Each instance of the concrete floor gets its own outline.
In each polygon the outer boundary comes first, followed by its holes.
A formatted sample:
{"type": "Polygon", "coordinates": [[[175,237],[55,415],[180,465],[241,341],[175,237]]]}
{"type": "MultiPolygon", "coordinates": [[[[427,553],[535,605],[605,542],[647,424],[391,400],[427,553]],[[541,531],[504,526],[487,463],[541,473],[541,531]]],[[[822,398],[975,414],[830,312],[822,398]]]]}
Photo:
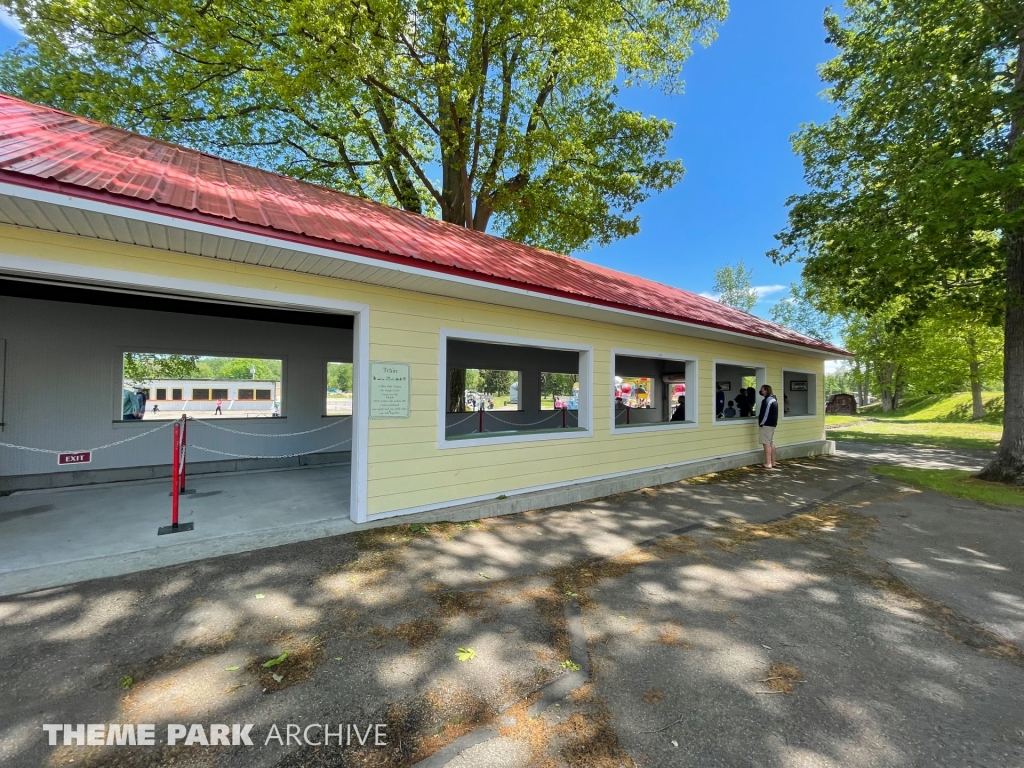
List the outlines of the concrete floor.
{"type": "Polygon", "coordinates": [[[349,532],[356,528],[349,516],[350,465],[339,464],[272,471],[200,475],[188,480],[197,493],[181,497],[180,521],[194,523],[194,531],[158,537],[157,528],[170,523],[169,479],[116,483],[61,489],[21,492],[0,498],[0,596],[108,576],[115,576],[174,564],[349,532]]]}

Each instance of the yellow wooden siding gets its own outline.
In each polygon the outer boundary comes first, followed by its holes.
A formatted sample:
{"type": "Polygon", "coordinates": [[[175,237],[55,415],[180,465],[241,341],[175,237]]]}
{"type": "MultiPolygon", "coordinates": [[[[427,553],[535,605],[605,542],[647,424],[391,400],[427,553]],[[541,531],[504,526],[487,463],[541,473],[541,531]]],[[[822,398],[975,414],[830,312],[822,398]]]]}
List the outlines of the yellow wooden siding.
{"type": "Polygon", "coordinates": [[[373,515],[480,496],[507,494],[522,489],[626,472],[758,448],[755,424],[714,424],[714,359],[764,365],[769,383],[781,394],[783,368],[817,372],[818,415],[812,419],[780,420],[776,441],[780,445],[820,440],[825,436],[821,388],[824,383],[823,361],[812,358],[666,333],[331,279],[132,246],[0,225],[6,253],[95,267],[364,303],[370,307],[370,359],[411,364],[411,412],[410,419],[369,421],[368,514],[373,515]],[[438,449],[439,345],[441,328],[593,346],[593,437],[438,449]],[[610,433],[610,391],[612,348],[698,358],[698,427],[677,430],[610,433]]]}

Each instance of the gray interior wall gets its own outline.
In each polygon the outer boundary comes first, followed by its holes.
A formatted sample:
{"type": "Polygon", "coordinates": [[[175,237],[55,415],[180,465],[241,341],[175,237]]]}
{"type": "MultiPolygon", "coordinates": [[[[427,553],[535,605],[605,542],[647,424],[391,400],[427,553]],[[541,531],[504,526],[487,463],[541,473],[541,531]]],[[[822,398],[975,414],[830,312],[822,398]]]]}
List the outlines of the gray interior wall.
{"type": "MultiPolygon", "coordinates": [[[[520,429],[540,430],[559,429],[563,427],[563,410],[523,411],[492,410],[484,412],[483,425],[485,432],[514,431],[520,429]]],[[[466,435],[473,433],[480,434],[480,419],[479,412],[471,413],[447,413],[445,418],[447,437],[466,435]]],[[[578,428],[578,410],[564,410],[564,423],[566,428],[578,428]]]]}
{"type": "MultiPolygon", "coordinates": [[[[266,435],[304,431],[332,424],[329,429],[306,435],[273,439],[232,435],[192,421],[188,442],[230,453],[275,456],[323,448],[350,439],[350,418],[324,417],[326,361],[352,362],[352,330],[99,306],[0,296],[0,334],[6,341],[4,420],[0,442],[58,450],[85,450],[133,436],[165,423],[149,420],[114,423],[115,403],[120,399],[120,360],[124,350],[283,359],[282,418],[220,419],[216,422],[232,429],[266,435]]],[[[72,469],[103,469],[169,464],[171,457],[171,427],[94,454],[92,464],[72,469]]],[[[58,467],[55,455],[0,448],[0,476],[69,471],[58,467]]],[[[189,461],[207,461],[231,458],[194,449],[189,451],[189,461]]],[[[347,444],[329,450],[347,451],[347,444]]]]}
{"type": "Polygon", "coordinates": [[[579,367],[579,353],[575,351],[568,351],[510,345],[475,342],[452,339],[448,341],[447,364],[449,371],[455,369],[482,369],[520,371],[529,370],[551,373],[577,374],[579,367]]]}
{"type": "Polygon", "coordinates": [[[789,416],[809,415],[816,413],[816,376],[812,374],[783,371],[783,394],[789,399],[790,411],[789,416]],[[808,381],[808,390],[804,392],[796,392],[790,391],[790,383],[794,380],[808,381]]]}

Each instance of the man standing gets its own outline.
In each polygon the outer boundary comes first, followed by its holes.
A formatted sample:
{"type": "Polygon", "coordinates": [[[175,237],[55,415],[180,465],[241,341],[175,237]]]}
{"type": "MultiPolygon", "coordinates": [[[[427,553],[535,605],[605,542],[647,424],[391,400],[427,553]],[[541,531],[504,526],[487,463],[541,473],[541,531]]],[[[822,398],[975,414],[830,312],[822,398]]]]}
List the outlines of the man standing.
{"type": "Polygon", "coordinates": [[[770,469],[776,468],[775,457],[774,434],[778,418],[778,404],[770,386],[766,384],[760,388],[760,393],[763,399],[761,403],[758,417],[759,431],[759,442],[763,445],[765,458],[763,467],[770,469]]]}
{"type": "Polygon", "coordinates": [[[678,398],[678,404],[670,419],[672,421],[686,421],[685,408],[685,396],[681,394],[678,398]]]}

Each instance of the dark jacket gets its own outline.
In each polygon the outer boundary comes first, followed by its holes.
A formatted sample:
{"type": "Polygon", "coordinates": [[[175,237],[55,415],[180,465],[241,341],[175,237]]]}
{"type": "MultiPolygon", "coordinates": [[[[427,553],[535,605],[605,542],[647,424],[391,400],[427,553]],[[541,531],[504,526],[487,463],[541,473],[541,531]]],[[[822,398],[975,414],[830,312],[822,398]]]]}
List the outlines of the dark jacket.
{"type": "Polygon", "coordinates": [[[778,401],[774,395],[770,395],[763,399],[761,403],[758,418],[758,422],[759,426],[776,427],[778,419],[778,401]]]}
{"type": "Polygon", "coordinates": [[[716,415],[720,415],[723,413],[725,406],[725,393],[722,391],[717,391],[716,394],[716,415]]]}
{"type": "Polygon", "coordinates": [[[678,405],[676,409],[673,413],[670,420],[673,421],[685,421],[685,398],[678,405]]]}
{"type": "Polygon", "coordinates": [[[746,392],[741,389],[740,393],[734,398],[735,407],[738,411],[739,416],[744,417],[751,415],[751,406],[747,401],[747,397],[746,392]]]}

